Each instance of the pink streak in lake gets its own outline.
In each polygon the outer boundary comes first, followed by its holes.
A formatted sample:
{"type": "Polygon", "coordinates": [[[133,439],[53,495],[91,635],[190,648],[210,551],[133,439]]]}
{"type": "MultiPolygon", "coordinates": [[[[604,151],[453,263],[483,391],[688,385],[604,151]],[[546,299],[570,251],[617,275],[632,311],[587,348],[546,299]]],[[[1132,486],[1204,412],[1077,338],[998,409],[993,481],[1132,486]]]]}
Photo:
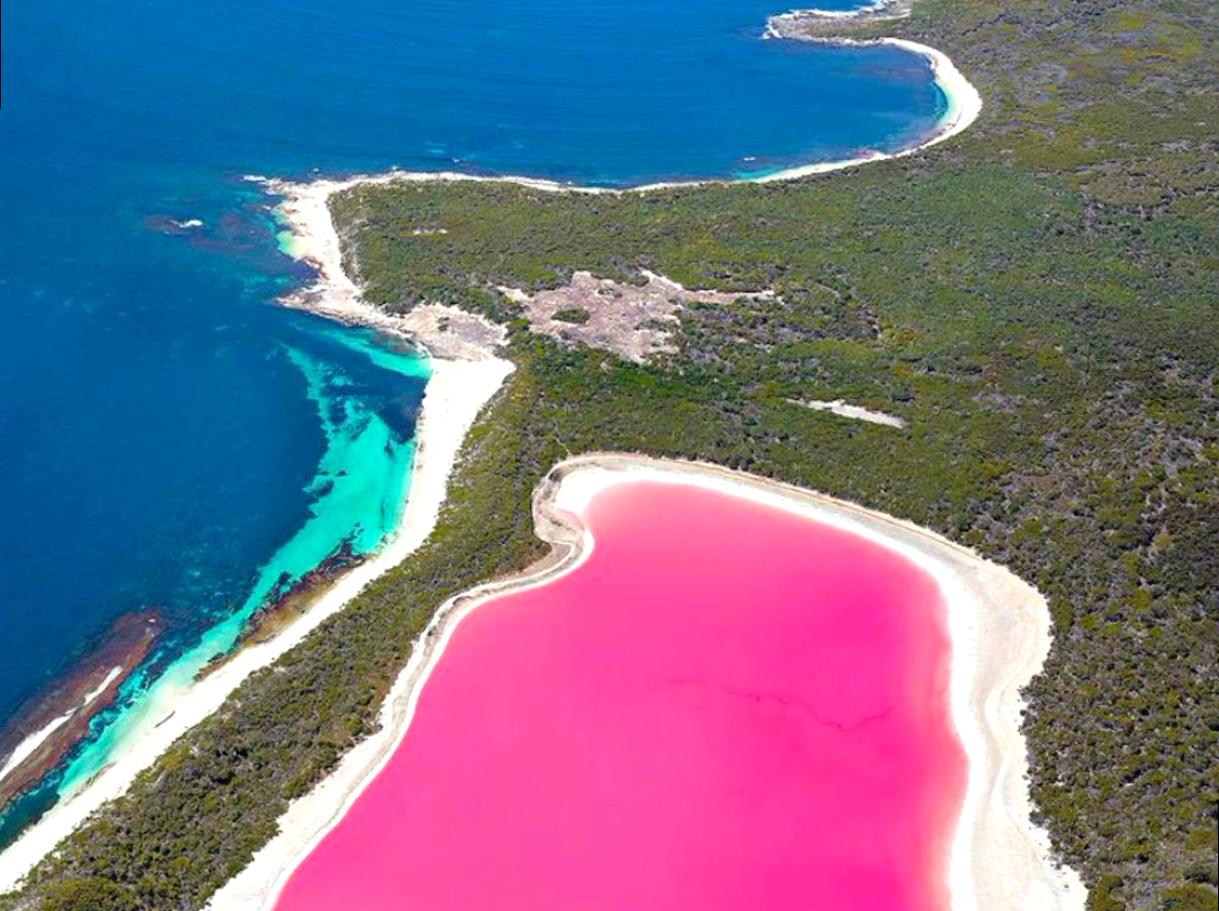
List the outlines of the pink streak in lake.
{"type": "Polygon", "coordinates": [[[462,620],[422,692],[415,718],[393,757],[337,826],[293,874],[278,904],[279,911],[688,911],[818,909],[829,911],[918,911],[947,908],[947,856],[965,785],[965,757],[951,725],[948,697],[949,647],[943,601],[932,579],[901,557],[867,540],[784,512],[688,485],[634,482],[612,486],[594,499],[584,519],[597,541],[587,563],[553,583],[486,603],[462,620]]]}

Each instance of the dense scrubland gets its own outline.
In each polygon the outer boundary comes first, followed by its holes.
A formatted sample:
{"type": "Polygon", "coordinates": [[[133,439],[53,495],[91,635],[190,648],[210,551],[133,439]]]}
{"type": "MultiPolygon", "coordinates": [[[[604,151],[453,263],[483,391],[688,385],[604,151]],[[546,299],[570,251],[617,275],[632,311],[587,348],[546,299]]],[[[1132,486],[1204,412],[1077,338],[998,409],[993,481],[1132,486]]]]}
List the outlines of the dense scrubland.
{"type": "Polygon", "coordinates": [[[597,448],[706,459],[843,496],[938,529],[1033,580],[1049,598],[1057,636],[1045,670],[1028,691],[1033,797],[1060,857],[1083,873],[1093,909],[1216,909],[1219,590],[1219,196],[1219,9],[1204,0],[924,1],[893,31],[946,50],[988,103],[970,132],[916,156],[804,181],[595,196],[544,193],[512,185],[462,184],[355,188],[334,203],[351,265],[376,303],[401,311],[421,301],[451,302],[507,322],[516,373],[469,438],[450,502],[431,541],[278,663],[248,680],[219,714],[186,737],[122,799],[97,816],[0,908],[195,909],[274,832],[278,815],[374,725],[378,705],[432,611],[451,593],[525,565],[539,554],[528,517],[530,491],[556,459],[597,448]],[[691,286],[743,291],[774,288],[776,297],[686,308],[674,353],[646,366],[534,336],[494,286],[553,288],[579,269],[629,282],[649,268],[691,286]],[[803,398],[841,398],[906,418],[905,429],[862,424],[792,403],[803,398]],[[412,234],[422,224],[448,233],[412,234]]]}

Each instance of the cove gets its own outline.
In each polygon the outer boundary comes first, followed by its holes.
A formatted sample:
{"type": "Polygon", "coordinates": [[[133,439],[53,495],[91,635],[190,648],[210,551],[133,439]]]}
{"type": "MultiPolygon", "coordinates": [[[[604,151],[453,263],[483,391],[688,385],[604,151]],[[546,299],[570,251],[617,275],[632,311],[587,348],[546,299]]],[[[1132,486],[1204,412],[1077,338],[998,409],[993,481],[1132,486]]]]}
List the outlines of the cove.
{"type": "Polygon", "coordinates": [[[111,762],[216,653],[224,651],[283,578],[298,579],[345,542],[373,551],[393,529],[393,508],[408,491],[414,421],[426,380],[426,366],[406,352],[387,370],[379,340],[274,305],[310,277],[278,250],[270,200],[245,175],[307,176],[389,168],[529,175],[622,187],[670,178],[755,176],[798,164],[903,148],[934,130],[947,104],[924,58],[892,47],[832,48],[761,39],[765,17],[780,10],[758,0],[558,2],[263,0],[121,5],[85,0],[74,4],[25,4],[10,9],[0,127],[0,299],[6,330],[0,338],[0,545],[0,723],[90,655],[116,619],[154,608],[165,623],[153,655],[123,683],[116,705],[93,720],[89,740],[27,797],[0,813],[0,846],[111,762]]]}
{"type": "Polygon", "coordinates": [[[948,692],[950,649],[943,598],[933,578],[904,558],[864,537],[735,495],[679,483],[620,481],[601,490],[571,519],[587,530],[582,561],[556,579],[486,600],[461,617],[419,693],[414,716],[388,762],[290,878],[276,906],[281,911],[498,908],[784,909],[813,907],[925,911],[947,908],[948,850],[965,791],[966,757],[951,725],[948,692]]]}

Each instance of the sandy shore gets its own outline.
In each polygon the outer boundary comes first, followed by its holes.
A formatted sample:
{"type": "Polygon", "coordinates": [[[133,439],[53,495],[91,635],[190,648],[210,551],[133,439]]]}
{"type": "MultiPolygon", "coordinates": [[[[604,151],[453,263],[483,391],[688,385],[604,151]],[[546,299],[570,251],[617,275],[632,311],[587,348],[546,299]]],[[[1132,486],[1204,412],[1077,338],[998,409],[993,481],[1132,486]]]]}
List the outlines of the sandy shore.
{"type": "MultiPolygon", "coordinates": [[[[373,558],[346,573],[301,617],[269,641],[246,646],[215,671],[153,707],[158,723],[137,741],[126,746],[88,786],[53,809],[0,854],[0,892],[15,887],[28,871],[100,806],[124,793],[140,771],[150,766],[180,736],[220,708],[233,690],[254,671],[274,662],[329,617],[341,609],[371,581],[400,562],[421,545],[434,528],[464,437],[479,413],[514,369],[509,361],[494,356],[491,347],[470,346],[444,357],[429,353],[432,374],[427,384],[416,429],[416,446],[406,505],[397,531],[373,558]]],[[[388,331],[404,331],[399,325],[379,322],[379,313],[361,302],[357,289],[342,273],[338,243],[319,185],[310,185],[311,193],[294,208],[284,207],[300,245],[294,254],[315,264],[320,274],[316,285],[286,302],[351,322],[380,326],[388,331]]],[[[426,339],[411,338],[427,350],[426,339]]]]}
{"type": "Polygon", "coordinates": [[[952,845],[949,875],[953,911],[1081,911],[1087,895],[1076,873],[1052,863],[1046,835],[1032,824],[1026,782],[1026,748],[1020,732],[1020,690],[1039,670],[1049,649],[1050,620],[1047,605],[1038,592],[1008,571],[926,529],[841,500],[707,464],[663,460],[631,455],[595,454],[561,462],[535,493],[534,512],[538,534],[553,546],[551,557],[516,578],[478,587],[443,604],[427,628],[381,710],[381,729],[349,753],[321,786],[295,803],[281,820],[281,832],[256,855],[254,862],[215,895],[209,907],[221,911],[270,911],[293,869],[334,826],[393,754],[408,729],[420,693],[458,623],[473,610],[504,593],[542,585],[578,566],[591,550],[591,538],[568,520],[608,485],[644,479],[694,485],[740,496],[866,537],[912,561],[935,578],[947,601],[952,642],[951,698],[953,719],[968,756],[969,769],[966,799],[952,845]]]}
{"type": "Polygon", "coordinates": [[[963,75],[948,56],[936,48],[907,39],[889,38],[858,40],[832,33],[835,28],[849,23],[880,24],[909,17],[915,0],[875,0],[870,4],[847,10],[796,9],[768,18],[764,37],[835,45],[858,46],[890,45],[920,55],[929,61],[936,82],[946,97],[946,110],[934,132],[912,147],[892,153],[877,153],[845,162],[833,162],[794,168],[763,177],[761,181],[783,180],[840,169],[872,161],[909,156],[957,135],[974,123],[982,111],[983,103],[979,92],[963,75]],[[828,27],[827,34],[808,25],[828,27]]]}
{"type": "Polygon", "coordinates": [[[772,182],[825,173],[874,161],[907,157],[956,136],[975,122],[983,108],[982,98],[977,90],[956,67],[950,57],[933,47],[905,39],[891,38],[860,40],[838,37],[822,37],[799,34],[779,25],[783,18],[798,15],[798,11],[768,20],[766,37],[789,40],[798,40],[835,45],[863,46],[886,45],[900,48],[924,57],[929,61],[936,81],[946,98],[946,110],[933,133],[911,147],[890,153],[877,152],[850,160],[812,164],[788,169],[758,178],[756,182],[772,182]]]}
{"type": "MultiPolygon", "coordinates": [[[[252,175],[248,179],[263,183],[272,191],[287,194],[289,198],[281,209],[297,220],[321,226],[325,201],[331,194],[362,184],[460,182],[507,182],[546,192],[570,192],[592,194],[616,194],[647,192],[673,188],[745,182],[766,183],[789,180],[851,168],[870,162],[906,157],[956,136],[975,122],[983,107],[982,97],[946,54],[933,47],[905,39],[887,38],[860,41],[848,38],[824,38],[796,34],[778,24],[788,17],[799,15],[800,10],[769,18],[763,37],[767,39],[802,40],[818,43],[861,46],[890,45],[920,55],[929,61],[937,83],[947,99],[946,111],[932,134],[912,146],[889,153],[877,151],[856,158],[808,164],[744,180],[716,179],[660,182],[622,189],[584,186],[524,176],[486,176],[455,172],[427,172],[399,170],[353,176],[342,180],[320,180],[305,184],[283,182],[252,175]]],[[[331,242],[327,239],[302,251],[303,258],[342,265],[336,251],[321,249],[331,242]]],[[[343,292],[333,301],[338,304],[348,292],[359,297],[354,284],[339,275],[334,275],[334,290],[343,292]]],[[[841,13],[842,17],[848,18],[853,14],[841,13]]],[[[329,223],[328,211],[323,217],[329,223]]]]}
{"type": "MultiPolygon", "coordinates": [[[[147,767],[181,735],[217,710],[229,695],[252,671],[271,663],[357,594],[367,583],[415,550],[433,528],[462,439],[482,408],[513,370],[511,363],[493,354],[503,337],[503,330],[470,314],[434,306],[419,308],[407,317],[386,314],[364,303],[356,283],[343,271],[340,241],[326,205],[331,194],[361,183],[472,181],[507,181],[544,191],[594,193],[646,192],[681,186],[731,183],[723,180],[658,183],[624,190],[584,187],[525,177],[481,177],[467,174],[394,171],[382,174],[298,184],[254,178],[285,198],[279,209],[293,231],[288,253],[317,267],[320,281],[284,302],[353,324],[371,326],[407,337],[430,353],[433,371],[426,390],[417,431],[417,447],[408,502],[399,531],[377,556],[348,573],[303,617],[269,642],[248,646],[215,672],[166,701],[161,718],[145,737],[121,753],[81,792],[57,806],[0,854],[0,892],[12,888],[43,857],[104,803],[124,793],[139,772],[147,767]],[[438,331],[456,322],[460,331],[438,331]]],[[[908,149],[798,167],[754,179],[759,182],[786,180],[853,167],[867,162],[909,155],[954,136],[972,124],[982,107],[980,96],[947,56],[933,48],[910,41],[882,39],[887,43],[927,56],[950,104],[936,132],[908,149]]]]}

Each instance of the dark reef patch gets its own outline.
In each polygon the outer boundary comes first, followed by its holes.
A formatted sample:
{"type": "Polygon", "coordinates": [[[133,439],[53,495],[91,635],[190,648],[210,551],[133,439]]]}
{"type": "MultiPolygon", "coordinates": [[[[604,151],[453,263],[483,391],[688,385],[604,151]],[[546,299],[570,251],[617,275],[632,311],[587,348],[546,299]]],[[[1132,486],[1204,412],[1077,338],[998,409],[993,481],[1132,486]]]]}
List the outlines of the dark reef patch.
{"type": "Polygon", "coordinates": [[[13,753],[28,737],[67,717],[0,780],[0,808],[42,780],[88,732],[90,720],[113,704],[122,684],[145,659],[162,632],[163,622],[158,610],[149,609],[123,615],[116,620],[99,643],[70,671],[19,709],[0,733],[0,756],[6,765],[13,753]]]}

